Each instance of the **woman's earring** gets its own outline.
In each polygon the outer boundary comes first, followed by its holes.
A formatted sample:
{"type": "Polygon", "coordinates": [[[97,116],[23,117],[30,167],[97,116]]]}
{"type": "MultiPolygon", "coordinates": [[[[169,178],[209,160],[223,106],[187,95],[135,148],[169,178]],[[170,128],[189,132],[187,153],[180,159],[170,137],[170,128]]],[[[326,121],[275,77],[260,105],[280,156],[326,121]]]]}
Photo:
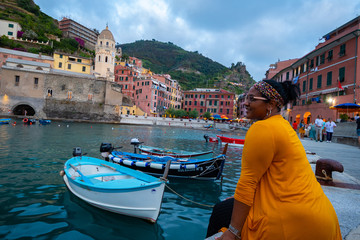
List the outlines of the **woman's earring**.
{"type": "Polygon", "coordinates": [[[266,115],[267,117],[271,115],[272,111],[272,109],[268,110],[270,111],[267,111],[266,115]]]}

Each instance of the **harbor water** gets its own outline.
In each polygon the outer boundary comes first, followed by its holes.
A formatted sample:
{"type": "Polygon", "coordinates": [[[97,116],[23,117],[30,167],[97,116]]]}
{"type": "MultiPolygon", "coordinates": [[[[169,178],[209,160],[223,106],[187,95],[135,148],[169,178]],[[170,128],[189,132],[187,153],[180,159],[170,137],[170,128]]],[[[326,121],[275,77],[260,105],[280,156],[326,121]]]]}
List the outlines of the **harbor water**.
{"type": "Polygon", "coordinates": [[[187,239],[197,240],[205,238],[209,218],[212,210],[210,206],[228,197],[233,195],[237,180],[240,174],[242,148],[228,147],[227,158],[223,174],[223,181],[179,180],[170,180],[169,187],[178,194],[166,189],[160,214],[157,223],[152,224],[143,220],[111,213],[91,206],[79,199],[69,192],[59,174],[63,167],[66,160],[72,157],[72,151],[74,147],[81,147],[83,152],[88,156],[101,158],[99,150],[101,142],[112,143],[115,147],[122,146],[124,151],[134,151],[129,141],[133,138],[138,138],[146,145],[191,151],[199,151],[214,150],[215,154],[221,154],[223,146],[213,143],[206,143],[203,135],[207,134],[212,137],[218,134],[240,138],[244,138],[244,132],[224,133],[214,130],[202,130],[168,127],[82,123],[53,121],[50,125],[24,125],[19,123],[15,126],[9,125],[0,125],[0,166],[1,170],[0,185],[0,239],[148,239],[164,239],[168,240],[187,239]],[[187,201],[183,197],[192,201],[187,201]]]}

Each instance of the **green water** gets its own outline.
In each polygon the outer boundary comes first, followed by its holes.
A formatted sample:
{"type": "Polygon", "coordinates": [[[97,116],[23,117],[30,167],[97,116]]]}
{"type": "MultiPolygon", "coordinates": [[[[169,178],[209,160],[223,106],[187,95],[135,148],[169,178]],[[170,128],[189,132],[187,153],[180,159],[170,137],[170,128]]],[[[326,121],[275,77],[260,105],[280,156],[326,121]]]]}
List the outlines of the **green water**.
{"type": "MultiPolygon", "coordinates": [[[[160,215],[156,224],[151,224],[145,221],[104,211],[87,204],[70,193],[59,174],[66,160],[70,158],[74,147],[80,147],[89,156],[100,158],[99,147],[102,142],[108,142],[116,146],[123,146],[123,150],[134,151],[130,143],[131,138],[138,138],[147,145],[180,149],[190,151],[203,151],[212,149],[217,153],[222,153],[223,146],[205,142],[203,135],[215,136],[218,132],[168,127],[78,123],[68,122],[52,122],[51,125],[44,126],[38,125],[27,126],[22,124],[13,125],[0,125],[0,239],[158,239],[166,239],[170,240],[185,239],[204,239],[211,209],[185,200],[168,190],[165,192],[160,215]]],[[[229,148],[224,171],[224,179],[222,183],[193,180],[172,180],[169,186],[183,196],[200,204],[211,205],[233,194],[240,171],[241,149],[229,148]]],[[[244,137],[244,135],[234,134],[235,137],[244,137]]],[[[231,136],[231,133],[224,133],[225,136],[231,136]]]]}

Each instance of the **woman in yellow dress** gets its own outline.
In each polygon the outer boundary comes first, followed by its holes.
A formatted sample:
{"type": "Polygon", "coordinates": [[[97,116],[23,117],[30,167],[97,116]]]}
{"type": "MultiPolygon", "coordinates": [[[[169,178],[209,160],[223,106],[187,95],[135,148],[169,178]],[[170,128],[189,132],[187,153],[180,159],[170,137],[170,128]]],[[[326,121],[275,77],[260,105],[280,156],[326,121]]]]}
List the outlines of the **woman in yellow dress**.
{"type": "Polygon", "coordinates": [[[217,239],[226,240],[243,239],[256,240],[263,239],[286,240],[295,239],[318,240],[322,239],[331,240],[342,240],[338,220],[334,208],[324,193],[313,172],[307,159],[305,151],[296,133],[288,122],[279,114],[282,106],[297,99],[299,95],[299,89],[289,81],[280,83],[272,80],[265,80],[257,83],[249,91],[246,98],[245,105],[247,112],[247,118],[257,120],[247,132],[243,149],[241,173],[234,195],[234,204],[230,224],[227,231],[217,239]]]}

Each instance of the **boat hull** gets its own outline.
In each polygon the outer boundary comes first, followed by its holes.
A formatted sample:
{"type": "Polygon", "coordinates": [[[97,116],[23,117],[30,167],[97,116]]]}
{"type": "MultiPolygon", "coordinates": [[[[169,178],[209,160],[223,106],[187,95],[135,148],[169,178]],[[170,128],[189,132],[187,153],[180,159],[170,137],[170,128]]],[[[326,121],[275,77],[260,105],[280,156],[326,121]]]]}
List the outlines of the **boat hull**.
{"type": "MultiPolygon", "coordinates": [[[[165,183],[160,181],[157,179],[149,176],[158,182],[150,182],[144,181],[142,184],[136,177],[140,174],[144,174],[137,172],[134,176],[121,173],[120,175],[116,175],[110,169],[107,169],[103,176],[97,176],[100,174],[94,174],[94,170],[91,170],[89,166],[86,162],[76,166],[77,168],[81,168],[81,171],[85,178],[89,178],[85,181],[81,180],[81,176],[72,168],[65,169],[65,174],[63,177],[65,184],[72,193],[84,201],[96,207],[119,214],[135,217],[147,220],[151,222],[156,222],[160,212],[165,185],[165,183]],[[116,176],[116,180],[112,179],[116,176]]],[[[107,164],[111,164],[99,159],[100,163],[107,164]]],[[[101,170],[102,166],[98,165],[94,167],[101,170]]]]}
{"type": "Polygon", "coordinates": [[[226,137],[217,135],[217,137],[221,142],[223,144],[228,144],[230,146],[243,147],[245,142],[245,139],[239,139],[226,137]]]}
{"type": "Polygon", "coordinates": [[[195,152],[177,151],[173,151],[160,148],[156,148],[147,146],[139,146],[138,148],[141,153],[149,155],[158,156],[170,156],[176,158],[184,158],[203,159],[208,159],[212,157],[213,153],[213,151],[201,152],[195,152]]]}
{"type": "Polygon", "coordinates": [[[12,119],[0,119],[0,125],[2,125],[9,124],[11,120],[12,119]]]}
{"type": "MultiPolygon", "coordinates": [[[[215,158],[204,160],[192,161],[187,163],[185,162],[177,162],[173,161],[171,163],[168,175],[169,177],[178,178],[194,178],[202,180],[216,180],[220,178],[222,174],[223,168],[225,161],[225,155],[221,155],[215,158]]],[[[149,156],[149,160],[139,160],[135,158],[130,158],[123,155],[119,152],[114,152],[109,155],[109,160],[122,166],[141,171],[152,175],[159,176],[164,172],[165,162],[152,161],[149,156]]]]}

